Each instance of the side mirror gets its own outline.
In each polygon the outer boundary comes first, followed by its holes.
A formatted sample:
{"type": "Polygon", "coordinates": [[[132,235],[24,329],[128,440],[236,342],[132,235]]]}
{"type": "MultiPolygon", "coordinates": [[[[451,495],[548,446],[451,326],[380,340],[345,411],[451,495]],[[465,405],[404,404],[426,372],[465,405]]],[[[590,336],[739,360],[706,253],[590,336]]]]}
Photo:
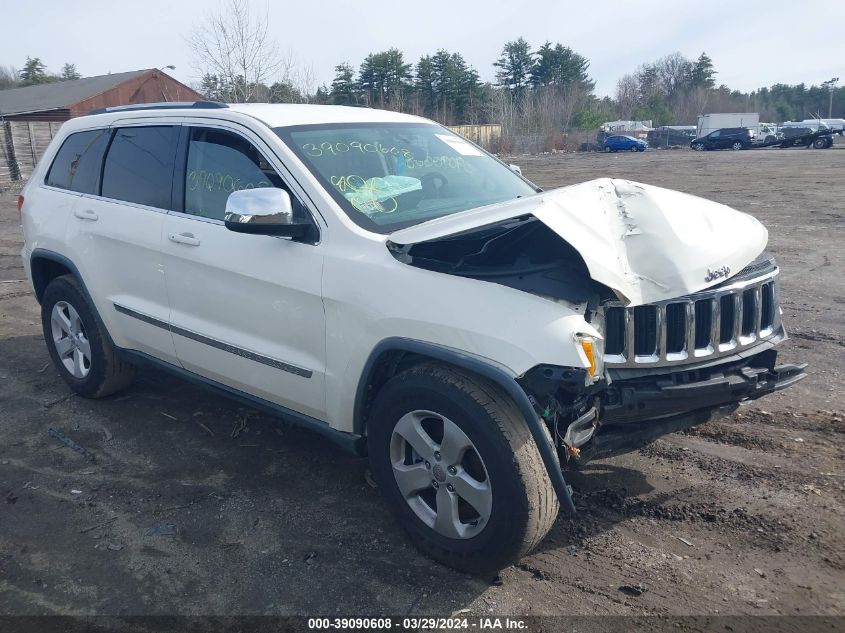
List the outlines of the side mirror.
{"type": "Polygon", "coordinates": [[[310,222],[294,222],[291,196],[285,191],[277,188],[258,188],[241,190],[232,192],[227,199],[224,218],[225,227],[233,232],[290,237],[303,237],[311,227],[310,222]]]}
{"type": "Polygon", "coordinates": [[[521,176],[522,176],[522,172],[521,168],[517,165],[513,164],[509,164],[508,167],[514,172],[521,176]]]}

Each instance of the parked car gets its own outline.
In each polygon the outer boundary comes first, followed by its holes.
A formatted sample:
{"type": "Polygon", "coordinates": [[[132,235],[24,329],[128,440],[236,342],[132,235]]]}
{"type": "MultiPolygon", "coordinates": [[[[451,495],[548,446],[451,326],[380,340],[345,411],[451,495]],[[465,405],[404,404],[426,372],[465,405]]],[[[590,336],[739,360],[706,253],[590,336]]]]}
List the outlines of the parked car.
{"type": "Polygon", "coordinates": [[[808,135],[813,133],[817,128],[794,126],[785,126],[780,129],[780,139],[786,140],[808,135]]]}
{"type": "Polygon", "coordinates": [[[758,398],[804,378],[803,366],[776,364],[776,345],[786,338],[779,308],[778,267],[764,252],[768,233],[755,218],[722,205],[661,188],[605,178],[544,192],[490,154],[432,121],[383,110],[337,106],[201,103],[118,107],[68,121],[54,137],[19,198],[24,240],[22,260],[40,306],[44,337],[57,371],[74,392],[88,398],[103,398],[129,385],[138,365],[161,367],[310,429],[368,460],[374,479],[393,511],[419,548],[440,562],[473,573],[490,573],[512,563],[540,543],[561,508],[575,512],[563,469],[628,450],[733,411],[741,401],[758,398]]]}
{"type": "Polygon", "coordinates": [[[625,135],[614,135],[606,138],[603,143],[603,147],[606,152],[629,151],[636,151],[643,152],[648,146],[648,142],[625,135]]]}
{"type": "Polygon", "coordinates": [[[647,137],[648,146],[656,148],[660,147],[664,148],[676,146],[688,146],[690,142],[696,135],[694,126],[663,126],[649,131],[647,137]]]}
{"type": "Polygon", "coordinates": [[[691,141],[690,146],[693,150],[700,151],[705,150],[728,149],[738,150],[745,149],[751,146],[754,136],[749,128],[725,128],[713,131],[705,136],[696,138],[691,141]]]}

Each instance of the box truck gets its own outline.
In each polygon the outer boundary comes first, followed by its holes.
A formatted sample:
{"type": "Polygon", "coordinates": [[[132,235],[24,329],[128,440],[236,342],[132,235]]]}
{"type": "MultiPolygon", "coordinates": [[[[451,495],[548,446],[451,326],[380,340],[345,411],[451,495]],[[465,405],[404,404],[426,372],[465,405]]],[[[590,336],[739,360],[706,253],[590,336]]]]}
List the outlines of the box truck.
{"type": "Polygon", "coordinates": [[[745,127],[750,129],[755,137],[759,134],[759,113],[714,113],[710,114],[699,115],[698,120],[696,136],[699,137],[705,136],[716,129],[729,128],[745,127]]]}

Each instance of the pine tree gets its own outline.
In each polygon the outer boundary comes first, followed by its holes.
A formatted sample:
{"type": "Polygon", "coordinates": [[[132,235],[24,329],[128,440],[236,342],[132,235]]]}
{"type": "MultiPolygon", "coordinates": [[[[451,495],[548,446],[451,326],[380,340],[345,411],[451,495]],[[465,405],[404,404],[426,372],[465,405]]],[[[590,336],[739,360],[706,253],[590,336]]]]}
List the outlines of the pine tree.
{"type": "Polygon", "coordinates": [[[711,58],[703,52],[694,64],[691,71],[690,84],[694,87],[713,88],[715,85],[715,79],[716,71],[714,70],[711,58]]]}
{"type": "Polygon", "coordinates": [[[496,76],[499,85],[510,89],[516,96],[520,96],[524,88],[529,82],[531,70],[534,64],[533,56],[528,43],[524,38],[520,37],[515,41],[509,41],[504,45],[501,56],[493,65],[498,69],[496,76]]]}
{"type": "Polygon", "coordinates": [[[230,100],[230,95],[231,91],[227,89],[221,78],[216,75],[207,72],[202,78],[199,92],[209,100],[225,102],[230,100]]]}
{"type": "Polygon", "coordinates": [[[63,65],[61,72],[61,80],[74,80],[79,79],[83,76],[77,71],[75,64],[67,63],[63,65]]]}
{"type": "Polygon", "coordinates": [[[594,83],[590,81],[587,71],[589,64],[588,60],[571,49],[558,43],[553,47],[550,42],[545,42],[536,53],[536,61],[530,71],[530,81],[534,85],[554,86],[560,88],[564,88],[574,84],[582,84],[591,88],[594,83]]]}
{"type": "Polygon", "coordinates": [[[362,63],[359,72],[359,85],[366,96],[370,105],[378,107],[401,107],[404,92],[411,87],[411,65],[404,62],[403,53],[394,47],[385,51],[369,54],[362,63]]]}
{"type": "Polygon", "coordinates": [[[353,105],[358,103],[359,97],[358,90],[354,78],[354,69],[350,64],[345,62],[335,66],[335,76],[332,82],[329,97],[331,103],[339,105],[353,105]]]}
{"type": "Polygon", "coordinates": [[[22,85],[25,86],[44,83],[48,83],[50,79],[46,72],[46,67],[38,57],[34,58],[27,57],[26,62],[23,68],[19,73],[22,85]]]}
{"type": "Polygon", "coordinates": [[[425,55],[417,62],[414,83],[414,89],[419,99],[419,103],[422,108],[425,115],[432,116],[438,106],[438,98],[437,89],[435,85],[436,80],[431,56],[425,55]]]}

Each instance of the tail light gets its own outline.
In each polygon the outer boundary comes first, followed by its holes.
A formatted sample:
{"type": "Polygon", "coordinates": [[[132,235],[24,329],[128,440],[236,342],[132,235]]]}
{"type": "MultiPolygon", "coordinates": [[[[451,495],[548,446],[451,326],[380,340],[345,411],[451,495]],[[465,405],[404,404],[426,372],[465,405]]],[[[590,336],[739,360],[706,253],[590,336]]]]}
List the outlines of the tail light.
{"type": "Polygon", "coordinates": [[[19,195],[17,201],[17,205],[19,213],[19,219],[23,220],[22,219],[22,208],[25,200],[23,195],[19,195]]]}

